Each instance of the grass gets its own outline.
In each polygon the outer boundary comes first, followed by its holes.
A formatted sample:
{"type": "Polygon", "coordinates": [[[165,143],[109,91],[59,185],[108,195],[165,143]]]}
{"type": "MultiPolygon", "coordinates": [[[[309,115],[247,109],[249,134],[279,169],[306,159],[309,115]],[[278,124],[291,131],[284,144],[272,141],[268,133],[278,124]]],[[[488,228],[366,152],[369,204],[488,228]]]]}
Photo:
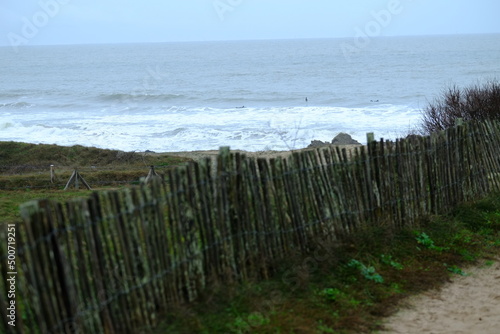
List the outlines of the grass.
{"type": "Polygon", "coordinates": [[[16,223],[21,221],[19,210],[19,205],[31,200],[44,198],[45,199],[50,199],[61,202],[80,197],[87,197],[92,192],[87,190],[71,191],[65,191],[56,189],[38,190],[33,190],[28,188],[23,190],[5,191],[0,191],[0,221],[8,223],[16,223]]]}
{"type": "Polygon", "coordinates": [[[382,228],[372,228],[343,243],[340,247],[323,243],[305,256],[297,256],[275,265],[273,278],[263,282],[247,282],[230,286],[220,286],[209,290],[199,302],[191,305],[180,305],[166,315],[162,325],[152,333],[348,333],[374,332],[383,329],[383,319],[395,311],[399,301],[411,295],[436,288],[449,281],[452,276],[469,274],[469,268],[483,260],[484,265],[491,265],[497,261],[500,248],[500,193],[476,203],[462,205],[449,215],[432,217],[422,220],[418,228],[395,232],[382,228]]]}
{"type": "Polygon", "coordinates": [[[186,161],[185,159],[165,154],[147,154],[135,152],[125,152],[116,150],[102,149],[77,145],[68,147],[55,145],[38,144],[34,144],[14,142],[0,142],[0,155],[1,167],[12,166],[11,171],[15,172],[16,168],[22,170],[23,166],[28,167],[41,167],[47,169],[52,164],[57,166],[74,167],[83,167],[98,166],[103,167],[110,166],[112,167],[117,166],[140,167],[165,164],[170,165],[186,161]]]}
{"type": "Polygon", "coordinates": [[[33,199],[46,198],[62,201],[77,197],[84,197],[88,195],[88,191],[63,191],[65,185],[74,169],[78,169],[87,182],[96,190],[106,189],[126,186],[132,184],[138,184],[141,177],[145,177],[149,170],[149,166],[154,165],[160,173],[169,168],[184,164],[190,159],[163,154],[158,154],[117,151],[80,146],[63,147],[55,145],[33,144],[14,142],[0,142],[0,222],[17,222],[21,220],[18,208],[20,204],[33,199]],[[56,181],[53,185],[50,181],[50,165],[55,165],[56,181]]]}

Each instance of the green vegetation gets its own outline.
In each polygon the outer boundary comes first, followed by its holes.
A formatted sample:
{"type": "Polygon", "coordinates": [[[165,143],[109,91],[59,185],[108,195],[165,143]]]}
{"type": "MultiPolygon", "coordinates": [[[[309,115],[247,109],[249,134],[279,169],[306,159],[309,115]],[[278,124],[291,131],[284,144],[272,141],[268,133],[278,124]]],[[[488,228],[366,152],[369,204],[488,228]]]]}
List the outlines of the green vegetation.
{"type": "Polygon", "coordinates": [[[368,229],[339,246],[329,245],[319,241],[321,247],[313,248],[309,256],[297,257],[275,265],[275,275],[265,282],[247,282],[230,286],[224,286],[208,291],[201,301],[192,305],[180,305],[166,316],[163,323],[154,333],[357,333],[381,330],[383,318],[396,310],[397,302],[405,297],[437,287],[448,281],[450,276],[471,274],[469,266],[481,264],[492,266],[500,250],[500,193],[478,202],[462,205],[448,215],[430,217],[421,221],[418,228],[396,232],[380,227],[368,229]]]}
{"type": "Polygon", "coordinates": [[[357,269],[365,279],[378,283],[384,283],[384,280],[381,275],[377,273],[375,268],[372,266],[366,266],[360,262],[354,259],[349,262],[347,266],[353,268],[357,269]]]}
{"type": "Polygon", "coordinates": [[[416,237],[416,241],[421,245],[431,250],[434,250],[440,252],[441,252],[447,249],[444,247],[440,247],[435,245],[433,240],[424,232],[415,232],[416,237]]]}
{"type": "Polygon", "coordinates": [[[150,165],[156,166],[160,173],[166,169],[186,163],[190,159],[163,154],[126,152],[79,146],[65,147],[54,145],[32,144],[13,142],[0,142],[0,222],[15,222],[20,220],[18,209],[19,205],[32,199],[45,198],[62,201],[77,197],[85,197],[89,193],[85,191],[66,191],[62,190],[74,169],[77,168],[94,190],[121,187],[131,184],[138,184],[141,177],[146,177],[150,165]],[[55,165],[56,181],[53,185],[50,181],[50,165],[55,165]]]}
{"type": "Polygon", "coordinates": [[[0,191],[0,222],[19,222],[21,219],[19,211],[19,205],[28,201],[35,199],[49,199],[61,202],[75,198],[82,197],[87,197],[92,192],[85,190],[75,191],[77,190],[69,191],[65,191],[56,189],[38,190],[32,190],[29,188],[23,190],[3,191],[5,190],[0,191]]]}
{"type": "Polygon", "coordinates": [[[164,154],[152,154],[133,152],[125,152],[116,150],[102,149],[77,145],[68,147],[55,145],[19,143],[20,142],[0,142],[0,165],[5,166],[13,166],[10,172],[16,172],[15,167],[30,166],[41,167],[46,169],[52,164],[57,166],[72,167],[86,167],[95,166],[104,167],[108,166],[115,167],[119,166],[140,167],[165,164],[170,165],[185,161],[186,159],[171,156],[164,154]]]}

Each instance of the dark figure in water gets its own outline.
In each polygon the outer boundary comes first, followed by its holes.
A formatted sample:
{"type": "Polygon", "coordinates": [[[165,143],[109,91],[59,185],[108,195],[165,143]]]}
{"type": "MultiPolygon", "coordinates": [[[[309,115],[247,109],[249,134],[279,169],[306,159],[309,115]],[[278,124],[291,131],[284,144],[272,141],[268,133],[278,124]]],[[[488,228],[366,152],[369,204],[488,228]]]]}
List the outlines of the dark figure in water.
{"type": "Polygon", "coordinates": [[[308,98],[306,96],[305,101],[308,102],[308,98]]]}

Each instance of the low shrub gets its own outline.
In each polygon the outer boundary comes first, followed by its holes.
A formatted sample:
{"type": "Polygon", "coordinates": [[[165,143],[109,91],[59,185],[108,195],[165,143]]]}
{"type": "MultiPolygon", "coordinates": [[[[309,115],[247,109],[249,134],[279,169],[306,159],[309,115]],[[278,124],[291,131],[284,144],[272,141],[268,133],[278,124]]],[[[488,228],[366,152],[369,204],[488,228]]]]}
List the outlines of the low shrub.
{"type": "Polygon", "coordinates": [[[443,91],[441,95],[432,102],[429,103],[422,113],[422,133],[427,134],[445,129],[455,125],[456,119],[461,118],[465,121],[500,120],[500,83],[496,80],[491,80],[483,84],[477,84],[461,89],[455,85],[443,91]]]}

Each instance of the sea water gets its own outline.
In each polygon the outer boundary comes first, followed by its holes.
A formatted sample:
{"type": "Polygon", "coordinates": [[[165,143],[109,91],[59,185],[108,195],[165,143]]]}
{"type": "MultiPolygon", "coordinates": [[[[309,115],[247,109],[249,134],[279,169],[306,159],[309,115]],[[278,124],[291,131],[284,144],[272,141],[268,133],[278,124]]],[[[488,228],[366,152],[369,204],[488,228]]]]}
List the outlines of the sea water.
{"type": "Polygon", "coordinates": [[[366,142],[366,133],[374,131],[376,138],[396,139],[419,127],[422,109],[446,88],[452,85],[465,86],[500,78],[500,34],[482,35],[373,38],[361,48],[346,47],[355,43],[352,39],[236,41],[102,45],[29,46],[16,50],[9,47],[0,47],[0,141],[14,141],[68,145],[83,145],[134,151],[184,151],[217,149],[222,146],[251,151],[296,149],[307,146],[312,139],[329,141],[340,132],[345,132],[362,143],[366,142]]]}

